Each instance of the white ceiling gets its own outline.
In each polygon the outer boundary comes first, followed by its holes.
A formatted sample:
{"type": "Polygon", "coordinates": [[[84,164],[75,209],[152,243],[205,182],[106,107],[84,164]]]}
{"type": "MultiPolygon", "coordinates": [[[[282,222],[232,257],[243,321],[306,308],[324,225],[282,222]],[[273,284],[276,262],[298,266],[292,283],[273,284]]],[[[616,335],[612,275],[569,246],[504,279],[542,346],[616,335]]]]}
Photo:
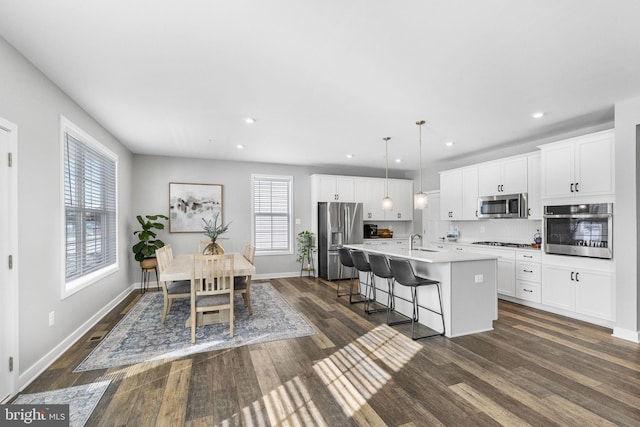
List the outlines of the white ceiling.
{"type": "Polygon", "coordinates": [[[402,164],[389,163],[392,170],[418,169],[418,119],[428,121],[423,134],[424,162],[436,161],[611,121],[615,102],[640,95],[640,0],[538,0],[534,1],[472,0],[315,0],[182,0],[0,0],[0,34],[135,153],[312,165],[384,166],[384,136],[393,137],[389,144],[389,159],[402,158],[402,164]],[[547,114],[536,121],[530,115],[537,110],[547,114]],[[249,126],[243,120],[253,116],[258,122],[249,126]],[[450,139],[456,144],[448,150],[443,144],[450,139]]]}

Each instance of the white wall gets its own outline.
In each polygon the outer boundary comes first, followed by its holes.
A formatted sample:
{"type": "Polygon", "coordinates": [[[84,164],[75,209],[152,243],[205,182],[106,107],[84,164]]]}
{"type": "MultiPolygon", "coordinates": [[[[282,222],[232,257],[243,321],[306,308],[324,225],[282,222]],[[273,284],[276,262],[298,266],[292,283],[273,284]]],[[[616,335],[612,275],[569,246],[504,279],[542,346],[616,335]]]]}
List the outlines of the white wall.
{"type": "Polygon", "coordinates": [[[20,372],[19,387],[46,364],[51,357],[45,357],[81,327],[110,302],[125,291],[131,282],[127,247],[126,222],[131,216],[131,153],[3,39],[0,40],[0,116],[18,125],[18,188],[19,244],[17,256],[19,280],[19,353],[17,357],[20,372]],[[60,294],[64,258],[62,254],[61,170],[59,130],[59,118],[61,113],[119,156],[118,174],[119,186],[119,247],[120,271],[62,301],[60,294]],[[48,321],[50,311],[55,311],[55,324],[50,327],[48,321]]]}
{"type": "Polygon", "coordinates": [[[640,202],[638,195],[639,187],[638,161],[640,153],[638,152],[640,115],[640,97],[615,104],[615,159],[616,201],[614,207],[614,259],[616,267],[616,326],[614,330],[614,335],[640,342],[640,292],[638,292],[638,281],[639,277],[638,264],[639,247],[638,206],[640,202]]]}

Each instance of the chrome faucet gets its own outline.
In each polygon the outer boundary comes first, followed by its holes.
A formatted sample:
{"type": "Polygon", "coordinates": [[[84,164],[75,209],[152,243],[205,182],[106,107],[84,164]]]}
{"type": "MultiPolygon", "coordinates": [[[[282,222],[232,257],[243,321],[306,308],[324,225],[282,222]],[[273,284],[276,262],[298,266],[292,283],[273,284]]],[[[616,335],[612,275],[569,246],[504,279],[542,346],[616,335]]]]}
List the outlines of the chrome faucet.
{"type": "Polygon", "coordinates": [[[412,234],[410,237],[409,248],[410,250],[414,250],[413,249],[414,238],[419,238],[422,243],[422,236],[419,234],[412,234]]]}

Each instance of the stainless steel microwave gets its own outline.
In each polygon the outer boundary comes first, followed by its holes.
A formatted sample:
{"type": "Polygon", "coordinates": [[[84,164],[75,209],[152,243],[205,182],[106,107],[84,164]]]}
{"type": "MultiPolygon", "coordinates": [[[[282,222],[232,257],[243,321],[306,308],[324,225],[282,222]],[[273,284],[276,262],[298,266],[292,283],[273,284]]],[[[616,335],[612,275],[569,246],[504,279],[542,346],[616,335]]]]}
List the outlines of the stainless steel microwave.
{"type": "Polygon", "coordinates": [[[528,218],[527,201],[527,193],[519,193],[517,194],[486,196],[482,196],[478,198],[478,204],[477,215],[479,219],[502,218],[528,218]]]}

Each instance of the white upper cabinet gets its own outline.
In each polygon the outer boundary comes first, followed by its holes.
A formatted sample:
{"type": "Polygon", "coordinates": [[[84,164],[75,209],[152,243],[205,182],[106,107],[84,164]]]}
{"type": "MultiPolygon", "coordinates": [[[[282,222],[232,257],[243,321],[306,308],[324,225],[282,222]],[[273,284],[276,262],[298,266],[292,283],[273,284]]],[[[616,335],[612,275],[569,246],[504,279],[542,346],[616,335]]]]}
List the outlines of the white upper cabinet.
{"type": "Polygon", "coordinates": [[[478,167],[478,194],[482,196],[502,194],[506,194],[527,193],[527,156],[519,156],[481,164],[478,167]]]}
{"type": "Polygon", "coordinates": [[[357,177],[355,180],[355,202],[363,202],[363,217],[364,221],[379,221],[384,220],[409,221],[413,219],[413,181],[409,180],[391,179],[388,180],[388,194],[393,202],[393,209],[385,212],[382,208],[382,200],[386,194],[386,183],[384,178],[377,178],[357,177]]]}
{"type": "Polygon", "coordinates": [[[541,187],[541,153],[534,153],[536,154],[531,154],[527,157],[528,163],[528,167],[527,172],[528,176],[527,183],[527,189],[528,197],[527,201],[528,205],[528,219],[535,220],[541,220],[543,217],[543,209],[541,187]]]}
{"type": "Polygon", "coordinates": [[[471,166],[462,169],[462,220],[477,220],[478,193],[478,168],[475,166],[471,166]]]}
{"type": "Polygon", "coordinates": [[[355,202],[355,189],[354,178],[350,177],[327,175],[312,175],[312,185],[316,185],[317,193],[317,201],[322,202],[330,202],[334,201],[345,202],[355,202]]]}
{"type": "Polygon", "coordinates": [[[462,171],[459,169],[442,172],[440,174],[440,216],[441,220],[462,220],[462,171]]]}
{"type": "Polygon", "coordinates": [[[356,200],[363,203],[363,218],[365,221],[372,220],[377,220],[384,219],[384,212],[381,201],[384,196],[384,180],[380,179],[366,178],[356,178],[355,183],[356,200]]]}
{"type": "MultiPolygon", "coordinates": [[[[390,211],[384,211],[385,220],[404,220],[408,221],[413,219],[413,181],[409,180],[400,180],[390,179],[388,182],[388,195],[393,201],[393,209],[390,211]]],[[[377,203],[381,205],[381,199],[379,199],[377,203]]]]}
{"type": "Polygon", "coordinates": [[[614,195],[614,135],[612,129],[567,140],[541,146],[542,154],[542,198],[557,198],[610,195],[614,195]]]}
{"type": "Polygon", "coordinates": [[[440,173],[440,216],[442,220],[477,220],[478,177],[478,168],[474,166],[464,168],[446,171],[440,173]]]}

